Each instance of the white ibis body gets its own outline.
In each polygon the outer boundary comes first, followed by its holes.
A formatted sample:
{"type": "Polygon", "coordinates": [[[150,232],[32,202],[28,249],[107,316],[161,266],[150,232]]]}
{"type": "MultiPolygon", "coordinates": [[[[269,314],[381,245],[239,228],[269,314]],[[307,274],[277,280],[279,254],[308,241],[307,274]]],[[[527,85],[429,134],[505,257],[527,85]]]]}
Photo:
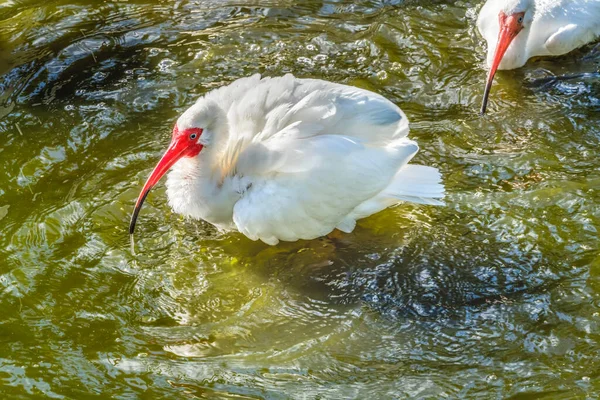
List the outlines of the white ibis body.
{"type": "Polygon", "coordinates": [[[600,0],[488,0],[481,9],[477,22],[478,29],[488,43],[487,62],[490,69],[488,75],[481,111],[485,113],[490,89],[497,69],[514,69],[523,66],[529,58],[536,56],[555,56],[567,53],[594,40],[600,36],[600,0]]]}
{"type": "Polygon", "coordinates": [[[439,171],[432,167],[407,164],[418,151],[417,143],[408,139],[408,119],[398,107],[380,95],[354,87],[311,79],[298,79],[291,75],[274,78],[264,78],[254,75],[208,93],[181,115],[174,126],[171,144],[146,182],[135,206],[130,228],[133,233],[138,213],[149,191],[171,167],[166,184],[169,203],[175,212],[197,219],[205,220],[220,228],[237,230],[251,239],[274,245],[283,240],[313,239],[327,234],[336,228],[350,233],[358,220],[402,201],[438,205],[445,194],[439,171]]]}

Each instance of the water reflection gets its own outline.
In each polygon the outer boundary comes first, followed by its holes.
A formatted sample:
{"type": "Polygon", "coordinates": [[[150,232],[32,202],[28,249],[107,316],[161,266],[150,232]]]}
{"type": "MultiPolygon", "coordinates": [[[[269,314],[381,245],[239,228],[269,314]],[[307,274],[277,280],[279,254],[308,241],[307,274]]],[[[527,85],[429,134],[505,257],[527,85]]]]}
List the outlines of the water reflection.
{"type": "Polygon", "coordinates": [[[555,79],[563,75],[597,73],[595,47],[557,59],[534,60],[523,69],[499,73],[487,117],[477,115],[485,75],[483,42],[473,28],[479,3],[375,1],[159,2],[92,3],[87,1],[43,3],[30,1],[0,4],[0,255],[0,322],[2,390],[8,397],[37,395],[79,398],[93,392],[123,397],[297,398],[432,397],[586,396],[598,377],[598,229],[600,219],[597,92],[595,79],[555,79]],[[162,187],[147,199],[144,224],[136,238],[136,254],[131,253],[127,230],[129,214],[140,187],[161,152],[176,116],[204,92],[258,71],[272,76],[288,72],[357,85],[380,93],[400,105],[411,119],[412,134],[422,146],[416,162],[440,167],[450,193],[445,209],[403,205],[362,221],[353,234],[270,247],[170,213],[162,187]]]}

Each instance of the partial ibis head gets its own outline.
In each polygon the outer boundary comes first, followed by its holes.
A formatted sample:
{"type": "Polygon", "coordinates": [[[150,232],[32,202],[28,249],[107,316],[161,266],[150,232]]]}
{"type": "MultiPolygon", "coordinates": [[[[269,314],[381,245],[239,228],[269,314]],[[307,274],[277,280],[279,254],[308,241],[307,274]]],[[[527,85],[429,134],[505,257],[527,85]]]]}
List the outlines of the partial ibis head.
{"type": "MultiPolygon", "coordinates": [[[[522,30],[527,28],[530,24],[533,18],[535,5],[534,0],[489,0],[482,9],[478,21],[478,26],[481,33],[486,39],[488,43],[488,63],[490,68],[485,88],[481,110],[481,114],[485,113],[487,106],[488,98],[494,77],[509,47],[522,30]],[[491,46],[495,42],[495,46],[491,46]]],[[[507,69],[514,68],[522,65],[526,61],[526,57],[524,57],[525,49],[516,49],[511,56],[511,62],[507,69]]],[[[524,47],[526,42],[522,41],[517,44],[524,47]]]]}
{"type": "Polygon", "coordinates": [[[137,217],[146,198],[150,191],[173,165],[183,157],[195,157],[200,153],[203,147],[200,141],[203,132],[203,128],[192,128],[180,129],[176,124],[173,130],[171,142],[168,148],[148,178],[137,200],[131,219],[129,231],[130,235],[134,233],[137,217]]]}
{"type": "Polygon", "coordinates": [[[131,219],[129,230],[130,234],[134,232],[136,221],[144,201],[151,190],[172,166],[183,158],[193,158],[199,156],[203,149],[215,143],[215,136],[223,136],[223,130],[227,130],[227,121],[223,111],[215,102],[201,98],[179,117],[173,130],[170,145],[151,173],[141,191],[136,203],[131,219]]]}

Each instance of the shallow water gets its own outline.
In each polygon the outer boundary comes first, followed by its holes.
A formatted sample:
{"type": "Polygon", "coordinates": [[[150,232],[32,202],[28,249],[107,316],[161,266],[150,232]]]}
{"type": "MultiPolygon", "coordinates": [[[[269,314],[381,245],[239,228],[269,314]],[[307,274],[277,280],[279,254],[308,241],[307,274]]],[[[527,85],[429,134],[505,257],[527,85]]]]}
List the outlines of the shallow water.
{"type": "Polygon", "coordinates": [[[253,398],[596,398],[600,393],[600,262],[598,234],[600,227],[600,85],[597,77],[600,53],[593,45],[560,58],[533,60],[520,70],[498,73],[487,117],[478,116],[485,75],[484,42],[473,27],[480,2],[364,1],[144,1],[114,2],[13,0],[0,4],[0,391],[3,398],[53,397],[58,398],[253,398]],[[175,118],[201,94],[256,71],[273,76],[287,73],[351,84],[378,92],[398,104],[411,120],[411,135],[422,146],[416,162],[440,167],[448,189],[447,207],[402,205],[361,221],[354,233],[335,238],[268,246],[173,214],[167,206],[163,183],[149,196],[138,223],[135,255],[129,250],[128,219],[139,190],[169,140],[175,118]],[[548,77],[586,73],[569,81],[548,77]]]}

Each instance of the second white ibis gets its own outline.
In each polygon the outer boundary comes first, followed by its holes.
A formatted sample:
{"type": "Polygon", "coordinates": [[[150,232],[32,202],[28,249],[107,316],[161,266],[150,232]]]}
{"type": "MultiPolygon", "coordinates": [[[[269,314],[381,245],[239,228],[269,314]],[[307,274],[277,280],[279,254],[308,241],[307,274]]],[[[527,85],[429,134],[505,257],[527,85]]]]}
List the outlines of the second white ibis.
{"type": "Polygon", "coordinates": [[[600,0],[488,0],[481,9],[477,22],[478,29],[488,43],[487,60],[489,71],[480,113],[485,113],[492,82],[497,69],[514,69],[523,66],[529,58],[536,56],[555,56],[565,54],[594,40],[600,36],[600,0]]]}
{"type": "Polygon", "coordinates": [[[145,184],[137,201],[130,224],[130,233],[133,233],[138,214],[149,191],[171,167],[166,186],[169,203],[175,212],[197,219],[205,220],[220,228],[238,230],[251,239],[274,245],[283,240],[313,239],[327,234],[336,228],[344,232],[352,232],[356,221],[403,201],[437,205],[445,195],[439,171],[432,167],[408,164],[418,150],[417,144],[408,138],[408,119],[398,107],[380,95],[354,87],[311,79],[298,79],[291,75],[275,78],[264,78],[254,75],[208,93],[181,115],[174,128],[171,143],[145,184]]]}

